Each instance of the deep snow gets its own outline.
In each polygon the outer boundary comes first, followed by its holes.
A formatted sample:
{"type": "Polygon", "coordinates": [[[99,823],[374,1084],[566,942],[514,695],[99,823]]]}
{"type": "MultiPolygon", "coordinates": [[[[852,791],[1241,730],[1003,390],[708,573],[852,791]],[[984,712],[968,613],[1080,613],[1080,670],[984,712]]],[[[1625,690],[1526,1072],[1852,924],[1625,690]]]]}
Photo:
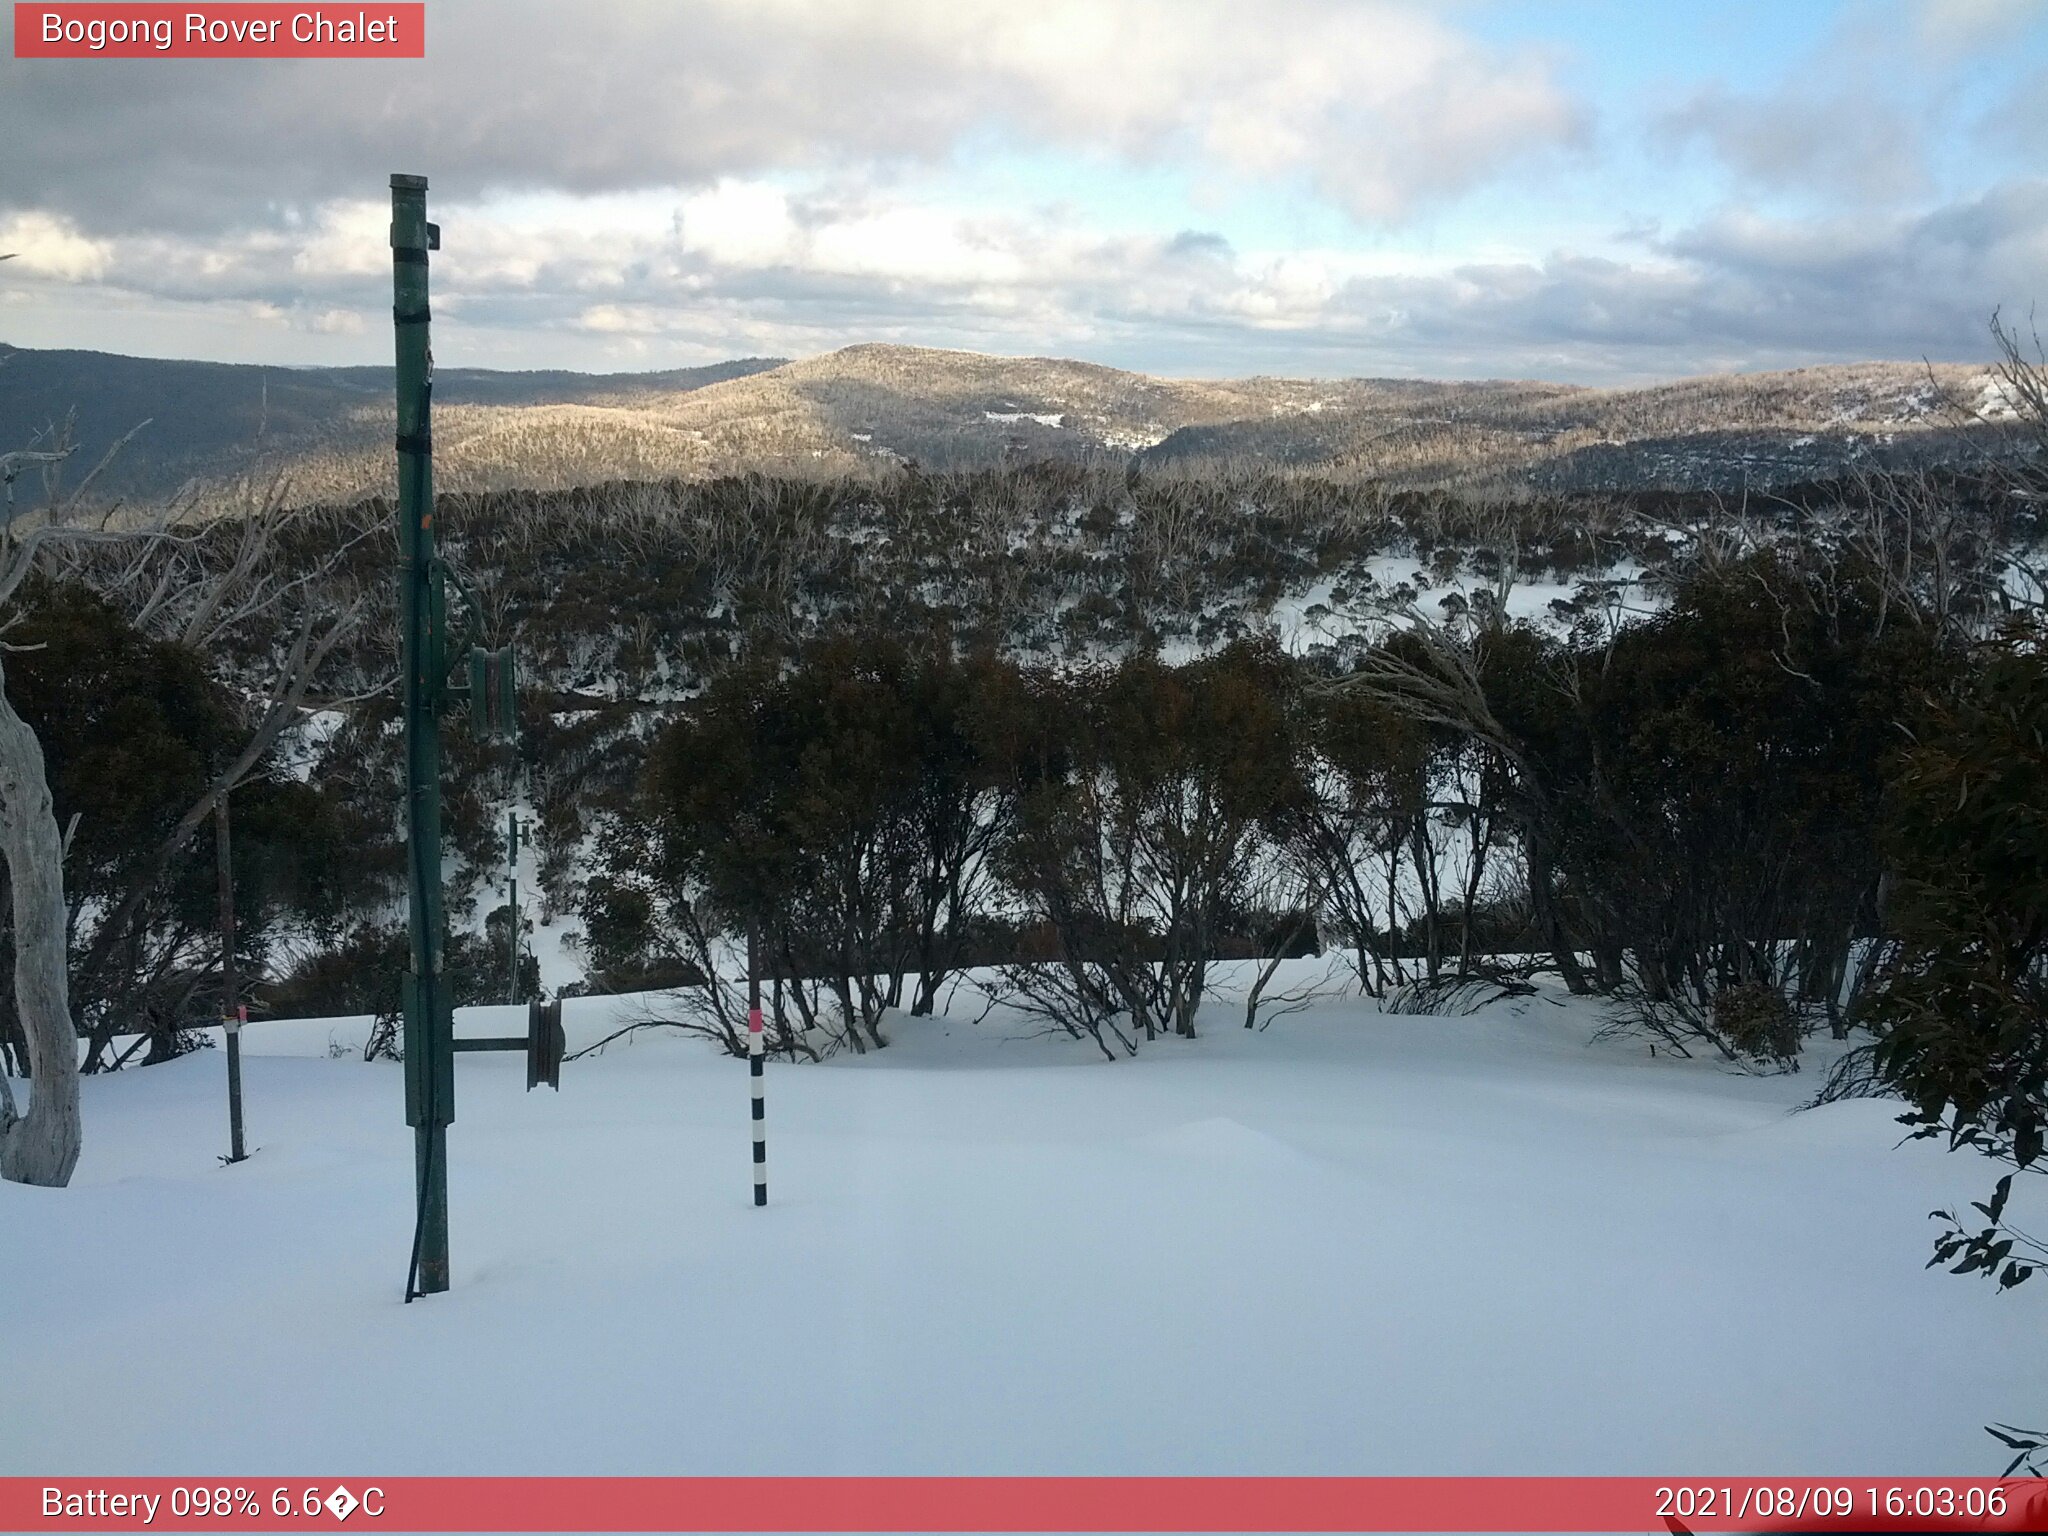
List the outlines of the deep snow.
{"type": "MultiPolygon", "coordinates": [[[[2042,1417],[2040,1298],[1924,1271],[1933,1205],[1982,1197],[1988,1165],[1899,1140],[1895,1104],[1867,1101],[1792,1114],[1816,1077],[1757,1078],[1587,1041],[1598,1020],[1546,997],[1463,1018],[1395,1017],[1339,1000],[1247,1035],[1229,1003],[1209,1008],[1197,1042],[1161,1041],[1122,1063],[1009,1022],[893,1021],[894,1045],[878,1055],[768,1070],[772,1205],[750,1206],[746,1067],[696,1042],[642,1037],[565,1068],[562,1092],[524,1095],[521,1057],[463,1055],[451,1142],[453,1292],[400,1305],[412,1210],[399,1069],[321,1053],[360,1025],[267,1025],[248,1032],[249,1162],[227,1169],[222,1053],[86,1081],[86,1154],[69,1191],[0,1186],[0,1473],[1287,1473],[1986,1474],[2003,1465],[1981,1424],[2042,1417]]],[[[616,1004],[571,1002],[572,1033],[588,1040],[616,1004]]],[[[503,1030],[485,1009],[464,1017],[465,1033],[503,1030]]]]}

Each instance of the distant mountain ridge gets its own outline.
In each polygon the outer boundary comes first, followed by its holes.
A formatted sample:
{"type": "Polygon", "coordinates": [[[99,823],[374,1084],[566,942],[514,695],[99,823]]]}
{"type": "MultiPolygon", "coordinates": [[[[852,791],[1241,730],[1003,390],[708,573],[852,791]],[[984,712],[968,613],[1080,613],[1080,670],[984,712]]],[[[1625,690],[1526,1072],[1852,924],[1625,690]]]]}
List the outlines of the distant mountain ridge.
{"type": "MultiPolygon", "coordinates": [[[[246,475],[308,477],[319,493],[354,488],[346,471],[337,485],[331,465],[389,456],[393,422],[393,370],[376,366],[295,368],[150,359],[90,351],[21,349],[0,343],[0,447],[15,449],[71,423],[79,464],[88,468],[127,432],[142,427],[94,484],[97,492],[149,501],[173,495],[189,482],[216,483],[246,475]]],[[[434,376],[434,403],[445,410],[527,409],[582,404],[617,408],[646,393],[667,397],[777,366],[784,360],[768,358],[641,374],[597,375],[555,370],[525,372],[442,367],[434,376]]]]}
{"type": "MultiPolygon", "coordinates": [[[[1868,363],[1688,379],[1643,388],[1603,389],[1529,381],[1165,379],[1083,362],[865,344],[798,361],[757,357],[697,368],[615,375],[443,368],[435,377],[436,482],[445,490],[560,489],[584,484],[766,470],[843,474],[911,460],[931,469],[981,466],[1016,458],[1129,459],[1162,470],[1226,461],[1416,486],[1695,489],[1812,479],[1847,470],[1940,462],[1968,451],[1968,414],[1999,410],[1986,368],[1967,365],[1868,363]]],[[[100,494],[149,501],[246,478],[288,478],[295,501],[347,499],[384,490],[391,474],[390,370],[372,367],[284,369],[0,347],[0,447],[22,446],[70,416],[85,466],[128,431],[148,421],[93,487],[100,494]]]]}

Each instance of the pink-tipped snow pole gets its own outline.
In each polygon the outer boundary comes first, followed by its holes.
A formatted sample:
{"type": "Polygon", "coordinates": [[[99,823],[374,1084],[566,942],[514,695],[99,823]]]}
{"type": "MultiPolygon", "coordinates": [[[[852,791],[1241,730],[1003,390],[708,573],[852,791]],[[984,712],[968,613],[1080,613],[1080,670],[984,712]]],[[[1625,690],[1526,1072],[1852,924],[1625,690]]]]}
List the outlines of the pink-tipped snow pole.
{"type": "Polygon", "coordinates": [[[764,1083],[765,1045],[764,1017],[760,1003],[760,986],[755,935],[750,929],[748,947],[749,997],[748,1032],[751,1098],[752,1148],[754,1205],[765,1206],[768,1198],[766,1160],[764,1083]]]}
{"type": "Polygon", "coordinates": [[[766,1161],[764,1087],[764,1032],[762,1011],[759,1006],[751,1006],[748,1019],[751,1097],[754,1203],[758,1206],[766,1205],[768,1196],[766,1161]]]}

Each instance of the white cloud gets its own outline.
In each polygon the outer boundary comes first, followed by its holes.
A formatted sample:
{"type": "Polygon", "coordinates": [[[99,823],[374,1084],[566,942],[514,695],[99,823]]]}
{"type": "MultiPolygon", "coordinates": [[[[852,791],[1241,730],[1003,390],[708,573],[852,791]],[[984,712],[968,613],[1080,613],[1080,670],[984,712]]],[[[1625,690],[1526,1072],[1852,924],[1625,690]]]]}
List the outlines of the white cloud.
{"type": "Polygon", "coordinates": [[[436,0],[433,45],[424,66],[364,61],[245,64],[232,71],[82,69],[59,62],[12,60],[0,99],[0,142],[9,143],[10,183],[0,198],[78,215],[89,228],[273,219],[365,190],[366,166],[429,170],[439,187],[467,198],[516,191],[600,193],[657,187],[711,190],[708,241],[776,239],[773,205],[723,206],[715,188],[780,172],[945,163],[962,145],[992,137],[1033,149],[1180,165],[1225,178],[1301,177],[1359,218],[1384,221],[1459,195],[1540,150],[1574,140],[1585,118],[1544,49],[1485,45],[1457,25],[1456,13],[1408,0],[1054,0],[691,0],[686,5],[580,5],[572,16],[538,0],[436,0]]]}
{"type": "MultiPolygon", "coordinates": [[[[524,367],[805,353],[867,339],[1082,355],[1184,372],[1307,371],[1547,372],[1585,378],[1866,353],[1950,355],[1977,342],[1988,307],[2036,298],[2048,215],[2024,181],[1975,197],[1927,190],[1943,64],[1913,62],[1991,50],[2031,13],[1996,0],[1890,0],[1836,29],[1823,62],[1678,90],[1647,150],[1701,142],[1734,173],[1742,200],[1794,218],[1702,213],[1720,188],[1693,178],[1670,199],[1601,207],[1599,232],[1530,235],[1532,188],[1517,185],[1483,221],[1447,206],[1545,165],[1589,173],[1562,200],[1584,210],[1606,191],[1604,164],[1557,153],[1594,140],[1563,55],[1479,38],[1464,7],[1383,0],[709,0],[562,10],[530,0],[439,0],[427,64],[100,70],[0,62],[0,140],[11,147],[0,211],[11,341],[132,347],[152,315],[185,339],[213,314],[224,354],[300,340],[377,361],[390,300],[384,169],[427,170],[445,235],[433,278],[441,356],[524,367]],[[983,155],[1032,192],[1000,202],[974,175],[983,155]],[[1112,211],[1096,176],[1134,197],[1112,211]]],[[[2048,143],[2047,117],[2016,107],[2005,140],[2048,143]]]]}
{"type": "Polygon", "coordinates": [[[2016,32],[2041,20],[2041,0],[1913,0],[1911,32],[1917,45],[1949,58],[2001,44],[2016,32]]]}
{"type": "Polygon", "coordinates": [[[586,307],[576,318],[576,323],[581,329],[605,335],[627,335],[659,332],[663,327],[659,316],[643,306],[624,306],[604,304],[586,307]]]}
{"type": "Polygon", "coordinates": [[[110,249],[107,241],[83,237],[70,221],[42,213],[32,212],[15,215],[0,224],[0,253],[11,253],[20,266],[17,270],[71,282],[89,281],[101,277],[108,268],[110,249]]]}
{"type": "Polygon", "coordinates": [[[720,265],[756,266],[777,264],[792,255],[799,234],[786,193],[771,185],[725,177],[712,189],[688,196],[677,210],[676,225],[682,250],[720,265]]]}
{"type": "MultiPolygon", "coordinates": [[[[1812,206],[1905,206],[1930,194],[1942,155],[1968,127],[1972,78],[1995,78],[2001,54],[2012,52],[2027,30],[2048,24],[2048,8],[2035,0],[1872,0],[1843,7],[1815,44],[1760,78],[1701,82],[1685,90],[1655,120],[1665,143],[1697,142],[1708,146],[1746,188],[1801,195],[1812,206]]],[[[2026,136],[2013,128],[2039,99],[2023,85],[1990,125],[1992,138],[2026,136]]]]}
{"type": "MultiPolygon", "coordinates": [[[[1991,307],[2024,305],[2048,262],[2048,182],[2017,182],[1919,214],[1802,220],[1733,211],[1599,255],[1492,243],[1480,251],[1235,250],[1213,235],[1138,236],[1045,209],[1006,217],[933,205],[906,195],[801,194],[734,181],[667,220],[635,210],[611,226],[594,206],[482,207],[448,215],[435,273],[438,354],[445,360],[511,366],[622,366],[758,354],[802,355],[858,341],[889,340],[1017,353],[1064,353],[1161,371],[1562,375],[1592,381],[1859,356],[1979,357],[1991,307]]],[[[390,283],[383,230],[358,229],[375,262],[323,243],[361,217],[343,206],[313,211],[299,229],[220,240],[157,234],[96,242],[91,266],[32,275],[43,290],[75,293],[88,311],[179,314],[210,303],[222,322],[332,338],[379,359],[390,283]]]]}
{"type": "Polygon", "coordinates": [[[1928,183],[1921,146],[1925,138],[1897,98],[1872,89],[1869,80],[1796,78],[1764,91],[1738,91],[1716,85],[1701,87],[1663,116],[1662,127],[1673,138],[1702,140],[1747,181],[1774,189],[1795,189],[1829,199],[1845,197],[1871,202],[1899,202],[1923,191],[1928,183]]]}
{"type": "MultiPolygon", "coordinates": [[[[379,275],[389,270],[390,205],[360,200],[346,200],[319,207],[312,231],[301,237],[291,257],[292,270],[302,274],[322,277],[379,275]]],[[[299,220],[285,226],[291,239],[299,220]]]]}

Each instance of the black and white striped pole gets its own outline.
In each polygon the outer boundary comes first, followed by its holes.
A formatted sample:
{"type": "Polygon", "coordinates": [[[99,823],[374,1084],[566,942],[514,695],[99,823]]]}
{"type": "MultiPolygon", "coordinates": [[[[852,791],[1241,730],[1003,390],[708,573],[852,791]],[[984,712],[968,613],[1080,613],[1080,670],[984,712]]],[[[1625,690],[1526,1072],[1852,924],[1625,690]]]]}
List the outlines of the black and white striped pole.
{"type": "Polygon", "coordinates": [[[765,1206],[768,1198],[766,1159],[764,1083],[765,1039],[755,932],[750,928],[748,939],[748,976],[749,998],[748,1024],[754,1205],[765,1206]]]}

